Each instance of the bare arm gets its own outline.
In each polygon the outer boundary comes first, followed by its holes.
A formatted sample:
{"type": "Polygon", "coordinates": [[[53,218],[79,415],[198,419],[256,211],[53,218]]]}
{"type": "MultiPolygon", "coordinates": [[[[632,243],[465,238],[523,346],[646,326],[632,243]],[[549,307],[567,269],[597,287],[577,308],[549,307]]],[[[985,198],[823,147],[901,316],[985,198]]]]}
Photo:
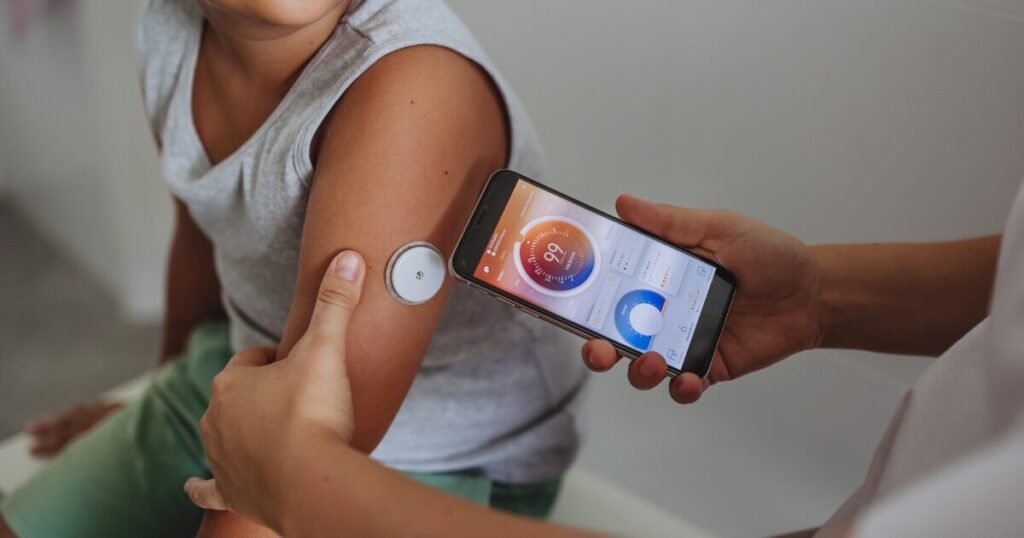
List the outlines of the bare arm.
{"type": "Polygon", "coordinates": [[[888,244],[821,246],[813,248],[821,268],[822,347],[859,349],[893,353],[939,355],[985,317],[987,312],[994,282],[1001,236],[951,242],[923,244],[888,244]]]}
{"type": "Polygon", "coordinates": [[[465,59],[443,48],[419,47],[398,51],[379,62],[352,88],[327,122],[306,216],[295,297],[278,356],[285,356],[306,329],[323,274],[334,255],[344,248],[362,252],[368,264],[365,292],[349,333],[349,375],[352,380],[356,428],[353,446],[365,452],[372,450],[387,429],[418,370],[445,301],[449,285],[430,303],[413,307],[401,305],[388,294],[383,281],[385,264],[395,249],[412,240],[430,241],[448,256],[488,174],[506,162],[504,115],[499,101],[484,75],[465,59]]]}
{"type": "Polygon", "coordinates": [[[214,268],[212,243],[198,227],[181,200],[174,199],[176,223],[169,253],[164,327],[159,362],[163,363],[171,360],[184,351],[188,335],[201,322],[225,317],[220,297],[221,286],[214,268]]]}
{"type": "MultiPolygon", "coordinates": [[[[351,382],[356,426],[351,446],[367,454],[378,444],[396,414],[420,366],[448,293],[449,282],[433,300],[421,306],[404,306],[392,299],[383,283],[385,263],[396,249],[413,240],[429,241],[449,256],[487,176],[507,162],[507,130],[502,104],[489,79],[472,63],[448,49],[421,46],[403,49],[382,59],[355,83],[328,117],[317,154],[316,167],[305,219],[296,292],[277,357],[285,357],[307,328],[323,274],[332,258],[341,250],[352,249],[362,253],[367,263],[366,283],[359,312],[354,316],[348,334],[348,371],[351,382]]],[[[259,529],[231,514],[211,513],[204,522],[204,531],[221,536],[255,536],[259,529]]]]}

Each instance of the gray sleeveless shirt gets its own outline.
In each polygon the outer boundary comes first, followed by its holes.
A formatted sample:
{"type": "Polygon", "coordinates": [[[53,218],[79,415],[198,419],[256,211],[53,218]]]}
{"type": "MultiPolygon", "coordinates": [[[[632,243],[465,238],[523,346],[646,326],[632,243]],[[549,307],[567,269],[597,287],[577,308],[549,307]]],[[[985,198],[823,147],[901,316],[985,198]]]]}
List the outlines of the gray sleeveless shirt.
{"type": "MultiPolygon", "coordinates": [[[[511,128],[511,148],[508,167],[534,177],[544,177],[542,150],[525,110],[462,22],[439,0],[357,0],[263,125],[233,154],[212,167],[194,127],[191,108],[192,83],[204,19],[194,0],[150,0],[142,10],[137,37],[142,85],[147,116],[162,145],[162,170],[173,194],[187,205],[194,219],[212,241],[234,348],[276,343],[283,331],[295,285],[302,225],[313,171],[310,156],[310,142],[327,114],[352,83],[382,56],[405,47],[428,44],[447,47],[475,62],[488,72],[503,95],[511,128]]],[[[392,426],[372,456],[401,470],[431,472],[477,470],[496,480],[519,483],[549,479],[563,472],[574,457],[579,439],[577,412],[585,375],[573,346],[558,331],[461,286],[455,286],[422,366],[392,426]]]]}

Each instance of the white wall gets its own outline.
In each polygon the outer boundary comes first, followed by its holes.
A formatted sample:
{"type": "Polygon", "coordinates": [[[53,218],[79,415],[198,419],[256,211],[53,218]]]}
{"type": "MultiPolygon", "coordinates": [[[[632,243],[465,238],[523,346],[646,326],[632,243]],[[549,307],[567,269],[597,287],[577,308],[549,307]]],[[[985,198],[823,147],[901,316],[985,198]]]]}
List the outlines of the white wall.
{"type": "Polygon", "coordinates": [[[0,149],[6,163],[5,178],[16,206],[43,233],[113,293],[126,317],[148,321],[160,316],[164,265],[171,206],[160,177],[151,138],[142,113],[135,67],[133,43],[133,22],[137,7],[135,1],[123,0],[116,2],[59,2],[60,9],[36,20],[28,33],[20,39],[7,30],[7,10],[0,10],[0,24],[5,29],[0,39],[0,149]]]}
{"type": "MultiPolygon", "coordinates": [[[[1024,4],[1019,0],[992,0],[977,3],[912,0],[807,1],[585,0],[490,2],[448,0],[476,32],[526,102],[544,138],[554,167],[549,182],[607,209],[621,191],[694,206],[734,208],[792,232],[810,242],[929,240],[996,232],[1002,225],[1012,196],[1024,172],[1024,4]]],[[[640,394],[628,388],[622,371],[594,378],[592,431],[581,460],[584,466],[721,536],[754,536],[820,524],[859,483],[872,450],[900,393],[926,363],[926,359],[880,357],[846,352],[810,353],[735,384],[716,387],[700,405],[683,408],[671,404],[663,390],[640,394]]]]}
{"type": "MultiPolygon", "coordinates": [[[[9,182],[6,167],[6,157],[2,149],[0,149],[0,200],[6,199],[9,189],[9,182]]],[[[4,140],[0,137],[0,148],[2,148],[4,144],[4,140]]],[[[3,123],[3,117],[0,115],[0,123],[3,123]]]]}

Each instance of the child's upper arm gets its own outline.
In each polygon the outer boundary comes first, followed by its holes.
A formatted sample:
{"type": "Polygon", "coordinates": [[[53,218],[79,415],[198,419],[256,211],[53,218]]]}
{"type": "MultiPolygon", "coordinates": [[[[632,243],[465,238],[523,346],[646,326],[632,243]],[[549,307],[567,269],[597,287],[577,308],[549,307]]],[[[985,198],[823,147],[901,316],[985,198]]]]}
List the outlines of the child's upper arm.
{"type": "Polygon", "coordinates": [[[508,131],[502,99],[490,79],[476,64],[446,48],[423,46],[398,50],[379,61],[348,90],[326,121],[319,149],[304,226],[296,291],[278,356],[283,358],[306,329],[320,282],[331,258],[342,249],[355,249],[367,260],[366,287],[348,333],[348,371],[351,378],[356,422],[354,445],[365,452],[373,449],[387,430],[419,368],[442,309],[450,283],[432,301],[420,306],[403,306],[393,299],[384,286],[384,268],[393,251],[413,240],[429,241],[449,256],[485,180],[493,170],[504,166],[508,155],[508,131]]]}

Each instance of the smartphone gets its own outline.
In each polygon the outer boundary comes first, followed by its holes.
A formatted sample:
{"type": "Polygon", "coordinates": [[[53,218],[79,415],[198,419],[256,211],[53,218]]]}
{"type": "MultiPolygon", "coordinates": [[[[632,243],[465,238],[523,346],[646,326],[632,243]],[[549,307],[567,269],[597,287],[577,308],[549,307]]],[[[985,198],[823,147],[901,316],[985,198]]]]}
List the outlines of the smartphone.
{"type": "Polygon", "coordinates": [[[625,357],[635,358],[648,350],[659,352],[666,360],[670,376],[689,371],[706,377],[737,286],[734,276],[715,263],[673,245],[513,171],[501,170],[491,176],[451,259],[449,267],[455,278],[528,314],[546,320],[584,338],[608,339],[625,357]]]}

